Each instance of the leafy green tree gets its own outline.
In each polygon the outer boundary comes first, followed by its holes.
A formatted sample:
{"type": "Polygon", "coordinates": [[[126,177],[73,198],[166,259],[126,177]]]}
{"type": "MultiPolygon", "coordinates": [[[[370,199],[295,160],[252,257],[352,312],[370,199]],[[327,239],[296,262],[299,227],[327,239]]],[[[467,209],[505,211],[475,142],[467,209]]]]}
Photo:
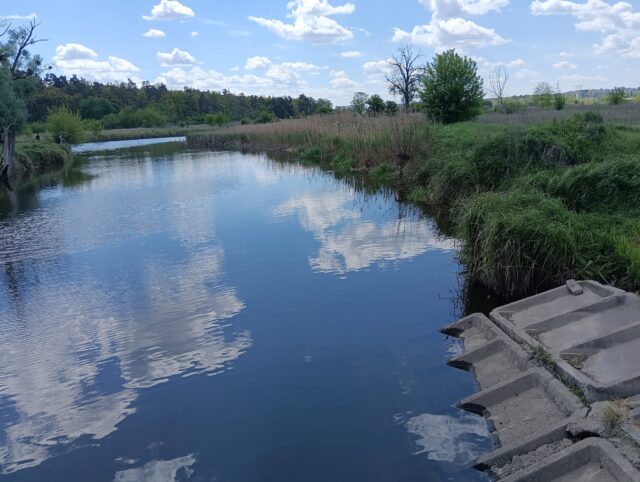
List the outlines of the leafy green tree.
{"type": "Polygon", "coordinates": [[[615,87],[607,94],[607,103],[614,105],[618,105],[624,103],[626,100],[626,91],[624,87],[615,87]]]}
{"type": "Polygon", "coordinates": [[[103,118],[109,114],[116,113],[117,109],[115,105],[107,99],[94,96],[91,96],[80,103],[80,114],[85,119],[96,119],[98,120],[103,118]]]}
{"type": "Polygon", "coordinates": [[[383,113],[385,110],[385,102],[380,95],[376,94],[372,94],[366,101],[367,109],[370,114],[377,115],[383,113]]]}
{"type": "Polygon", "coordinates": [[[476,62],[469,58],[460,56],[452,49],[436,55],[433,61],[427,65],[421,95],[422,107],[431,119],[445,123],[449,123],[467,120],[474,118],[480,114],[482,102],[484,95],[482,78],[478,75],[476,62]]]}
{"type": "Polygon", "coordinates": [[[2,71],[2,94],[3,98],[0,103],[4,104],[4,112],[0,124],[3,143],[1,177],[6,187],[10,189],[8,180],[14,157],[17,135],[24,126],[26,120],[23,96],[34,84],[33,80],[38,77],[42,69],[42,60],[40,56],[31,54],[28,48],[42,41],[35,36],[35,31],[38,26],[34,19],[28,26],[12,28],[10,24],[0,21],[0,71],[2,71]]]}
{"type": "Polygon", "coordinates": [[[83,122],[85,130],[90,132],[95,136],[97,136],[103,129],[103,125],[99,120],[93,119],[85,119],[83,122]]]}
{"type": "Polygon", "coordinates": [[[554,95],[553,98],[553,102],[555,110],[562,110],[565,108],[567,101],[566,97],[563,93],[558,90],[554,95]]]}
{"type": "Polygon", "coordinates": [[[364,114],[367,104],[368,95],[363,92],[355,92],[351,102],[351,106],[355,114],[360,115],[364,114]]]}
{"type": "Polygon", "coordinates": [[[385,112],[390,115],[395,115],[398,111],[398,106],[396,102],[392,101],[387,101],[385,104],[385,112]]]}
{"type": "Polygon", "coordinates": [[[49,113],[47,120],[49,130],[57,141],[61,141],[71,144],[81,143],[84,139],[85,126],[82,119],[78,113],[71,111],[67,106],[63,106],[56,109],[52,109],[49,113]]]}
{"type": "Polygon", "coordinates": [[[329,114],[333,112],[333,105],[331,101],[327,99],[321,98],[317,100],[315,109],[315,113],[320,114],[329,114]]]}
{"type": "Polygon", "coordinates": [[[541,108],[547,108],[552,106],[554,101],[554,94],[553,89],[549,83],[545,82],[539,82],[534,89],[533,96],[533,104],[541,108]]]}

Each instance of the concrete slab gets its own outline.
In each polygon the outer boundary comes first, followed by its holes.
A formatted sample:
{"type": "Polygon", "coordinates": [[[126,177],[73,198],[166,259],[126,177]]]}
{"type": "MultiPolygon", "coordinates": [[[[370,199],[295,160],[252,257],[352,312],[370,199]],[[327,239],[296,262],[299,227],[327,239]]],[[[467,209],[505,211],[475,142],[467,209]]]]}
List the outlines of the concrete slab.
{"type": "Polygon", "coordinates": [[[454,367],[469,370],[473,370],[475,377],[481,389],[483,390],[502,382],[506,379],[512,378],[526,370],[526,365],[528,358],[526,352],[517,346],[513,347],[510,343],[502,339],[497,338],[476,349],[454,358],[448,361],[448,364],[454,367]]]}
{"type": "Polygon", "coordinates": [[[517,327],[522,328],[562,314],[577,310],[585,307],[610,296],[625,293],[621,290],[592,281],[584,281],[576,282],[572,280],[569,284],[498,308],[492,312],[491,318],[502,326],[500,322],[517,327]],[[580,287],[581,291],[576,289],[576,285],[580,287]]]}
{"type": "Polygon", "coordinates": [[[528,438],[535,434],[547,432],[560,422],[582,408],[579,400],[557,380],[543,369],[533,368],[517,377],[468,397],[459,403],[460,408],[486,416],[492,425],[502,446],[508,446],[528,438]]]}
{"type": "Polygon", "coordinates": [[[495,339],[500,336],[501,330],[483,314],[475,313],[459,320],[439,330],[446,335],[462,339],[464,343],[465,352],[471,351],[495,339]]]}
{"type": "Polygon", "coordinates": [[[619,454],[611,444],[602,439],[593,437],[584,440],[556,453],[525,469],[502,479],[505,482],[572,482],[576,481],[587,482],[635,482],[640,481],[640,473],[625,459],[619,454]]]}
{"type": "Polygon", "coordinates": [[[568,381],[580,388],[591,401],[603,400],[613,396],[624,397],[640,392],[640,297],[589,281],[576,283],[582,290],[582,294],[574,285],[572,290],[562,287],[494,310],[490,315],[493,321],[515,340],[534,349],[542,349],[550,355],[560,374],[568,381]]]}

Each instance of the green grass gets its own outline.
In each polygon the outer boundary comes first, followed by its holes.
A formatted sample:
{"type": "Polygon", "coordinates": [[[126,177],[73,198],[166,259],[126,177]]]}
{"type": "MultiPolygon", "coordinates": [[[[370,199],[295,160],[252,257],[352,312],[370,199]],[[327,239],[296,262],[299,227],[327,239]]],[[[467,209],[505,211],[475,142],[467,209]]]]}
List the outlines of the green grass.
{"type": "MultiPolygon", "coordinates": [[[[17,145],[10,181],[14,189],[21,189],[39,182],[68,168],[72,165],[72,156],[68,148],[51,142],[39,141],[20,141],[17,145]]],[[[0,197],[6,197],[6,192],[4,188],[0,188],[0,197]]]]}
{"type": "Polygon", "coordinates": [[[536,124],[519,124],[468,122],[445,126],[429,123],[421,115],[369,117],[357,117],[347,113],[265,125],[237,127],[211,134],[187,135],[192,145],[217,148],[268,148],[296,152],[299,159],[325,166],[340,176],[364,173],[374,182],[394,187],[413,202],[447,206],[455,233],[463,241],[460,255],[472,281],[480,282],[500,294],[510,296],[524,295],[571,278],[590,278],[631,290],[640,289],[640,128],[605,123],[600,115],[587,113],[536,124]]]}

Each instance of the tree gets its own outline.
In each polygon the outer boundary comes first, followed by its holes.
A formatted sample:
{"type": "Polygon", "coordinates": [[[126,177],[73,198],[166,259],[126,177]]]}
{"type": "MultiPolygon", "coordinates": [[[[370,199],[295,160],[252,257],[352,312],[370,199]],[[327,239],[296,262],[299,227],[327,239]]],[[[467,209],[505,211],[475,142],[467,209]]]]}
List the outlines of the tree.
{"type": "Polygon", "coordinates": [[[385,103],[381,96],[377,94],[373,94],[373,95],[369,97],[366,101],[367,109],[371,114],[376,115],[383,113],[385,110],[385,103]]]}
{"type": "Polygon", "coordinates": [[[26,122],[27,113],[25,105],[23,101],[17,94],[15,90],[14,82],[8,70],[0,68],[0,126],[2,126],[2,130],[0,134],[3,140],[3,146],[2,157],[3,161],[0,173],[2,183],[11,191],[11,187],[9,181],[9,170],[12,164],[12,156],[15,149],[16,133],[20,131],[24,126],[26,122]]]}
{"type": "Polygon", "coordinates": [[[401,97],[404,105],[405,111],[410,111],[412,103],[418,93],[424,69],[419,63],[422,56],[422,51],[414,52],[413,46],[410,43],[405,46],[399,48],[397,54],[393,56],[389,63],[391,71],[386,77],[389,87],[390,93],[401,97]]]}
{"type": "Polygon", "coordinates": [[[7,96],[4,101],[5,107],[14,109],[14,115],[9,115],[3,118],[1,128],[3,144],[1,177],[5,185],[10,189],[8,181],[9,173],[12,167],[17,136],[24,123],[19,121],[20,102],[24,107],[24,101],[12,98],[20,88],[19,81],[26,82],[39,76],[42,70],[42,60],[40,56],[30,54],[29,48],[35,44],[44,41],[35,37],[35,31],[38,25],[33,19],[28,25],[14,28],[7,22],[0,24],[0,47],[0,68],[3,72],[3,94],[7,96]]]}
{"type": "Polygon", "coordinates": [[[483,82],[477,72],[477,63],[470,58],[460,56],[452,49],[436,55],[433,61],[427,65],[421,95],[422,106],[426,113],[431,119],[445,123],[450,123],[472,119],[480,114],[482,102],[484,95],[483,82]]]}
{"type": "Polygon", "coordinates": [[[624,103],[626,99],[626,89],[623,87],[614,87],[607,96],[607,103],[614,105],[618,105],[624,103]]]}
{"type": "Polygon", "coordinates": [[[559,111],[564,109],[566,105],[567,100],[565,95],[562,92],[558,83],[556,90],[556,91],[553,96],[553,104],[555,109],[559,111]]]}
{"type": "Polygon", "coordinates": [[[393,101],[387,101],[385,105],[385,112],[390,115],[394,115],[397,113],[398,109],[398,105],[393,101]]]}
{"type": "Polygon", "coordinates": [[[539,82],[534,89],[533,97],[533,101],[535,105],[542,108],[546,108],[551,106],[553,102],[553,90],[550,84],[546,82],[539,82]]]}
{"type": "Polygon", "coordinates": [[[333,112],[333,105],[331,101],[327,99],[321,98],[317,100],[315,109],[315,113],[320,114],[329,114],[333,112]]]}
{"type": "Polygon", "coordinates": [[[48,128],[56,141],[60,140],[70,144],[80,143],[84,138],[84,132],[85,126],[79,114],[71,111],[68,107],[64,106],[50,111],[47,120],[48,128]]]}
{"type": "Polygon", "coordinates": [[[505,101],[504,97],[507,83],[509,79],[509,75],[506,66],[498,66],[489,77],[489,92],[495,97],[499,104],[501,112],[505,112],[505,101]]]}
{"type": "Polygon", "coordinates": [[[368,97],[367,93],[362,92],[356,92],[353,97],[351,103],[352,108],[355,114],[361,115],[365,113],[368,97]]]}

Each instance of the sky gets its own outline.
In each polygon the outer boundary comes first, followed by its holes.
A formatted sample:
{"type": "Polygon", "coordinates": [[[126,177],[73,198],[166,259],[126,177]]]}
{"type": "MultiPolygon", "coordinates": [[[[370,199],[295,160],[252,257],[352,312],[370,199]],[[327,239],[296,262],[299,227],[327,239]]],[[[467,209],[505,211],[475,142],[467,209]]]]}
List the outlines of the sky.
{"type": "Polygon", "coordinates": [[[260,0],[0,0],[0,18],[19,25],[36,16],[39,37],[49,39],[34,48],[53,68],[54,73],[106,82],[135,81],[161,82],[176,90],[187,86],[208,90],[229,90],[236,93],[267,95],[308,95],[328,98],[338,105],[346,105],[357,90],[391,99],[385,80],[389,59],[401,46],[410,43],[422,52],[425,63],[439,52],[452,48],[475,59],[484,78],[501,65],[509,72],[507,95],[529,94],[537,82],[545,81],[566,91],[582,88],[636,87],[640,86],[640,0],[626,1],[592,0],[581,1],[553,0],[260,0]]]}

